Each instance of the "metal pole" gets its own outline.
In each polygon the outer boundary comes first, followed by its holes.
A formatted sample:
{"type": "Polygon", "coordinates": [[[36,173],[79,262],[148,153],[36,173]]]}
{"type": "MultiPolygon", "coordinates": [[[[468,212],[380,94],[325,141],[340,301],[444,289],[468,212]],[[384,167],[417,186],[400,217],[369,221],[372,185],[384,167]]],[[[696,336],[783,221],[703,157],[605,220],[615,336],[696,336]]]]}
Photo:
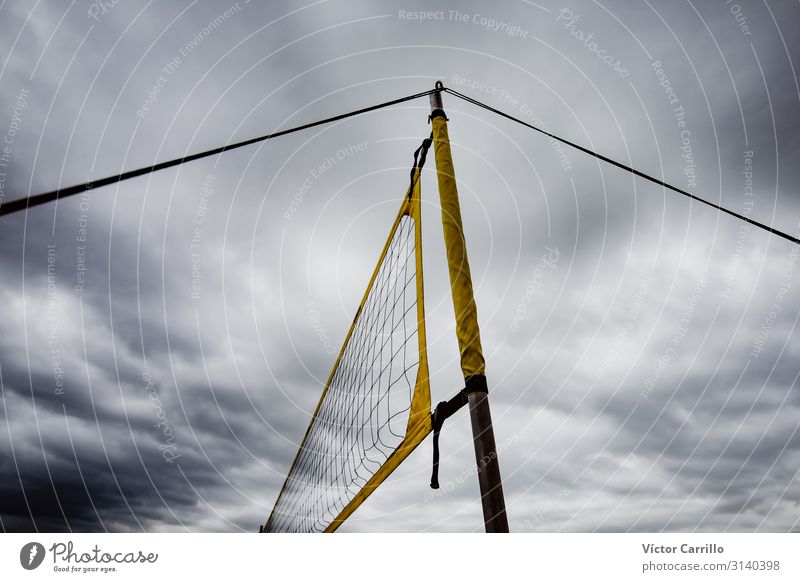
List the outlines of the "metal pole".
{"type": "Polygon", "coordinates": [[[442,100],[443,85],[439,80],[436,84],[437,91],[430,95],[431,111],[439,188],[442,205],[443,224],[450,279],[456,317],[456,327],[469,407],[485,527],[486,533],[505,533],[509,531],[498,459],[492,424],[482,350],[460,209],[442,100]]]}
{"type": "Polygon", "coordinates": [[[443,107],[443,103],[441,95],[441,91],[443,88],[443,84],[441,81],[437,81],[435,85],[436,92],[432,93],[429,97],[431,109],[432,112],[439,110],[444,111],[443,107]]]}
{"type": "Polygon", "coordinates": [[[498,461],[489,403],[488,394],[479,392],[472,392],[468,397],[470,415],[481,496],[485,527],[486,533],[508,533],[509,529],[498,461]]]}

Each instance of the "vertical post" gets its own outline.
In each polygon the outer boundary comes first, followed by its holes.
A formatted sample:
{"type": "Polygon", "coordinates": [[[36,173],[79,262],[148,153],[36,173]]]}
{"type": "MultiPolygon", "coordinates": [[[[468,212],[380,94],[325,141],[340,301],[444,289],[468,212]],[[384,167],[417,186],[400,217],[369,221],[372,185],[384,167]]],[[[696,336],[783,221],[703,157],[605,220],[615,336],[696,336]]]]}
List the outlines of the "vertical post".
{"type": "Polygon", "coordinates": [[[443,84],[437,80],[436,91],[430,95],[431,111],[438,182],[441,204],[444,235],[456,321],[456,330],[469,407],[485,527],[486,533],[504,533],[509,531],[499,466],[489,404],[485,369],[469,265],[447,127],[442,101],[443,84]]]}

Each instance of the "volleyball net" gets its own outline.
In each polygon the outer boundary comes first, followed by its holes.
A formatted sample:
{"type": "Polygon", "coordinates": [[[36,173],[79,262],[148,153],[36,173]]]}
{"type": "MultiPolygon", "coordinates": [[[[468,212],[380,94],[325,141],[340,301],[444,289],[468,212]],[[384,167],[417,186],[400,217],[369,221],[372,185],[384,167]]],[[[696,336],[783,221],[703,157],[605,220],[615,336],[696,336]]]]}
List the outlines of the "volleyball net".
{"type": "Polygon", "coordinates": [[[424,318],[420,184],[421,170],[431,141],[426,139],[416,152],[409,185],[366,290],[278,498],[263,530],[269,532],[333,532],[340,526],[431,432],[431,404],[424,318]]]}

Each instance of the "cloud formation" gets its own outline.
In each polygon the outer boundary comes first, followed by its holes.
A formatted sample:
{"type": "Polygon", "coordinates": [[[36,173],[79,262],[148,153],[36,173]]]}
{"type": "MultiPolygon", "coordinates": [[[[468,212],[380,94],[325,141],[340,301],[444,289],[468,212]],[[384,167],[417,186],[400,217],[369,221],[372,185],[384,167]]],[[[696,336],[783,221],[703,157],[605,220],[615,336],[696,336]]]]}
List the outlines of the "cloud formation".
{"type": "MultiPolygon", "coordinates": [[[[256,531],[272,507],[328,373],[343,339],[406,185],[412,152],[429,132],[426,101],[420,100],[197,162],[3,218],[0,228],[0,420],[0,526],[7,531],[256,531]]],[[[77,3],[62,11],[11,3],[0,8],[0,139],[4,140],[0,197],[6,200],[135,168],[429,88],[437,81],[796,236],[800,230],[798,147],[798,42],[786,26],[797,19],[797,6],[769,4],[742,7],[578,2],[560,12],[537,4],[320,2],[263,5],[241,0],[226,5],[199,1],[185,6],[77,3]]],[[[788,243],[650,185],[446,95],[448,115],[482,332],[510,524],[513,531],[794,531],[798,530],[798,344],[797,253],[788,243]]],[[[439,492],[429,490],[430,446],[426,442],[343,527],[349,531],[481,531],[482,523],[468,419],[462,412],[444,427],[439,492]]],[[[426,306],[434,403],[461,388],[433,166],[423,172],[426,306]]]]}

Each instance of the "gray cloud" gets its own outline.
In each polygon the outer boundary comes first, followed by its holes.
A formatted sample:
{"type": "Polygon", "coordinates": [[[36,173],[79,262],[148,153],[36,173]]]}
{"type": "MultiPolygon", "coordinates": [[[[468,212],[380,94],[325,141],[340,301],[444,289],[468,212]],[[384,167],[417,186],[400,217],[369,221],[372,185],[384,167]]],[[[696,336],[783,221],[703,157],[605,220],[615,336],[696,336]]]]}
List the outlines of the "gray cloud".
{"type": "MultiPolygon", "coordinates": [[[[426,101],[421,100],[191,164],[4,218],[0,230],[0,417],[8,429],[0,432],[0,521],[5,531],[254,531],[272,507],[406,187],[411,152],[428,133],[426,101]],[[322,161],[353,144],[365,146],[313,177],[322,161]]],[[[88,3],[77,3],[65,13],[11,3],[0,9],[0,140],[14,128],[2,194],[5,200],[145,165],[432,87],[435,80],[686,188],[695,174],[698,194],[794,234],[798,233],[797,42],[785,26],[797,18],[795,5],[746,6],[747,32],[724,5],[707,6],[580,2],[570,6],[572,25],[557,10],[528,4],[327,2],[260,5],[242,0],[226,5],[203,2],[143,7],[120,3],[92,18],[88,3]],[[626,71],[619,76],[575,32],[587,34],[626,71]],[[442,19],[420,22],[399,12],[442,10],[442,19]],[[745,159],[752,150],[752,197],[745,195],[745,159]]],[[[446,95],[448,115],[481,323],[511,527],[516,531],[797,530],[797,342],[792,339],[800,310],[794,291],[796,259],[787,243],[626,175],[446,95]],[[559,260],[542,268],[541,259],[555,248],[559,260]]],[[[425,442],[343,527],[348,531],[480,531],[481,517],[468,420],[462,412],[442,432],[442,491],[429,490],[430,444],[425,442]]],[[[423,173],[426,305],[433,402],[450,397],[461,385],[432,160],[423,173]]]]}

